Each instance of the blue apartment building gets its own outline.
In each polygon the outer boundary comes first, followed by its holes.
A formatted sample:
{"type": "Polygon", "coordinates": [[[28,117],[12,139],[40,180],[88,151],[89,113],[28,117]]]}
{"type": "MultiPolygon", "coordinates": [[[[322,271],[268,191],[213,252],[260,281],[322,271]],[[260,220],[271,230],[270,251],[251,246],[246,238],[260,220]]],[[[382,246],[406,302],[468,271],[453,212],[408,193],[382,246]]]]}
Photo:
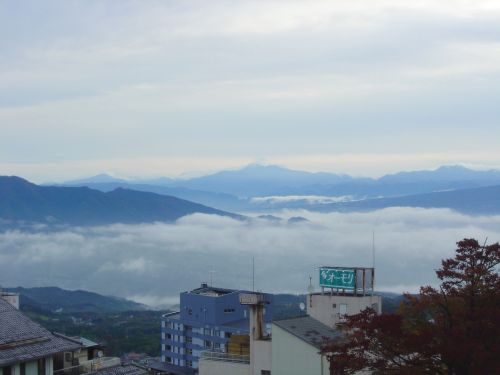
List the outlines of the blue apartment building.
{"type": "MultiPolygon", "coordinates": [[[[188,292],[180,293],[180,312],[162,315],[161,342],[161,360],[164,364],[179,366],[186,368],[197,369],[200,353],[205,350],[211,350],[227,352],[227,346],[232,334],[243,335],[249,333],[249,306],[239,304],[239,293],[251,293],[253,292],[211,287],[202,283],[201,287],[188,292]]],[[[272,295],[264,293],[264,298],[267,303],[264,313],[264,322],[270,324],[272,320],[272,295]]]]}

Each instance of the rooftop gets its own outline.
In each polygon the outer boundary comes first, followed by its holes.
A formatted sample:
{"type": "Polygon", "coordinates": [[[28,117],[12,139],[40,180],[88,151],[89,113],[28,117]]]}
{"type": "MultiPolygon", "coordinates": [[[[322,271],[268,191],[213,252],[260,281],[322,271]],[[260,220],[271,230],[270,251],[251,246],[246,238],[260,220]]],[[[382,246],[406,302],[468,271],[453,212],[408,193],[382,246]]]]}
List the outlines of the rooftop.
{"type": "Polygon", "coordinates": [[[343,334],[338,330],[331,328],[324,324],[309,316],[303,316],[299,317],[273,321],[274,324],[312,346],[318,349],[320,349],[325,340],[333,340],[342,338],[343,334]]]}
{"type": "Polygon", "coordinates": [[[60,336],[55,335],[31,320],[4,300],[0,299],[0,367],[6,365],[22,361],[33,360],[52,355],[59,352],[76,350],[82,347],[82,345],[60,336]]]}
{"type": "Polygon", "coordinates": [[[186,293],[194,294],[210,296],[214,296],[215,297],[229,294],[235,292],[237,292],[237,290],[221,288],[210,286],[204,283],[202,283],[200,287],[186,293]]]}
{"type": "Polygon", "coordinates": [[[179,375],[193,375],[196,373],[194,369],[187,367],[183,367],[170,364],[162,362],[150,362],[149,364],[149,368],[155,372],[159,372],[163,373],[179,375]]]}
{"type": "Polygon", "coordinates": [[[146,369],[136,365],[131,364],[124,365],[114,366],[102,369],[88,374],[88,375],[92,374],[99,375],[143,375],[149,373],[146,369]]]}

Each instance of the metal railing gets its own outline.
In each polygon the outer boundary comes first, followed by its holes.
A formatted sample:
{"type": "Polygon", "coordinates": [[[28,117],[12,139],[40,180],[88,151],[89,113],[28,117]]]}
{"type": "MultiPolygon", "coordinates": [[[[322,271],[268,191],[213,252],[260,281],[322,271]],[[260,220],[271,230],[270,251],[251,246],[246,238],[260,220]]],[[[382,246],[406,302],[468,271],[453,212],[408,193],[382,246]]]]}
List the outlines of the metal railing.
{"type": "Polygon", "coordinates": [[[218,361],[229,362],[249,364],[250,362],[250,355],[238,355],[222,352],[220,351],[206,350],[201,352],[200,359],[214,361],[218,361]]]}
{"type": "Polygon", "coordinates": [[[69,374],[74,375],[78,375],[90,373],[95,372],[101,369],[122,365],[121,364],[120,358],[114,357],[104,357],[86,361],[81,361],[78,365],[67,367],[63,369],[57,370],[52,373],[55,375],[67,375],[69,374]]]}

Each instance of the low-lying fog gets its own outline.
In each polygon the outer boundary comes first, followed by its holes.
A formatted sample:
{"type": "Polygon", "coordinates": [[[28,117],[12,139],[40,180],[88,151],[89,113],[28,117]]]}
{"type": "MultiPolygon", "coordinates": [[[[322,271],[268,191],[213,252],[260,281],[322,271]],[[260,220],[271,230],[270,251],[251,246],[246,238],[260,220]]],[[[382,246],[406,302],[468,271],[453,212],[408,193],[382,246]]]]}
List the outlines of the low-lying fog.
{"type": "Polygon", "coordinates": [[[453,255],[456,242],[465,237],[474,237],[482,241],[496,242],[500,240],[500,216],[486,217],[471,217],[444,209],[393,208],[369,213],[338,213],[322,214],[305,211],[286,211],[278,215],[286,219],[293,216],[302,216],[310,221],[289,224],[285,221],[276,223],[265,220],[242,222],[222,217],[198,214],[182,218],[175,224],[117,225],[89,228],[73,228],[67,231],[35,233],[12,231],[0,234],[0,284],[6,286],[57,286],[68,289],[84,289],[104,294],[125,297],[154,306],[176,302],[179,292],[193,288],[212,277],[214,285],[231,288],[252,288],[252,257],[255,257],[256,273],[255,287],[263,291],[305,293],[311,275],[317,288],[317,267],[323,265],[346,266],[372,266],[372,231],[375,231],[377,289],[383,291],[416,291],[422,284],[435,284],[434,270],[440,266],[440,259],[453,255]]]}

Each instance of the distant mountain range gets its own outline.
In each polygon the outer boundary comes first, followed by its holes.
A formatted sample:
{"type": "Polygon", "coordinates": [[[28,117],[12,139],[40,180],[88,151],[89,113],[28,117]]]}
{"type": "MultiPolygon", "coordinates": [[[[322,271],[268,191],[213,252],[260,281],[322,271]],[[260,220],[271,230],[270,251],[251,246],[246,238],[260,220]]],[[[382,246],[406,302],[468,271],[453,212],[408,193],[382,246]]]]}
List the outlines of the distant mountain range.
{"type": "Polygon", "coordinates": [[[69,225],[98,225],[116,223],[142,223],[160,221],[174,221],[183,216],[195,213],[213,214],[235,218],[242,218],[240,216],[174,197],[119,188],[106,193],[85,187],[71,187],[39,186],[17,177],[0,177],[0,220],[5,223],[22,222],[69,225]]]}
{"type": "Polygon", "coordinates": [[[380,198],[330,204],[316,205],[310,208],[311,210],[328,212],[335,211],[370,211],[392,207],[409,207],[432,208],[449,208],[462,213],[474,215],[489,215],[500,214],[500,185],[493,186],[442,192],[438,192],[396,197],[380,198]]]}
{"type": "MultiPolygon", "coordinates": [[[[469,169],[462,166],[445,166],[429,171],[402,172],[383,176],[377,179],[352,177],[344,174],[302,172],[275,166],[251,165],[239,170],[224,171],[206,176],[189,179],[122,180],[105,175],[99,175],[88,179],[63,183],[70,186],[87,186],[107,193],[119,187],[174,196],[223,210],[239,212],[305,208],[318,210],[335,209],[366,209],[370,207],[406,204],[412,207],[422,205],[436,207],[447,207],[463,211],[466,204],[458,199],[459,193],[450,195],[449,200],[445,194],[426,196],[431,193],[467,190],[468,197],[482,203],[479,213],[500,213],[500,211],[491,200],[487,200],[477,188],[500,185],[500,171],[496,170],[480,171],[469,169]],[[478,197],[472,197],[477,191],[478,197]]],[[[465,212],[475,211],[465,208],[465,212]]]]}
{"type": "Polygon", "coordinates": [[[23,309],[35,308],[53,312],[75,313],[90,312],[97,312],[104,313],[111,312],[140,311],[148,309],[148,306],[125,299],[111,296],[105,296],[95,293],[81,290],[73,291],[66,290],[56,287],[42,287],[28,288],[19,287],[15,288],[7,288],[6,291],[20,293],[20,304],[23,309]]]}

